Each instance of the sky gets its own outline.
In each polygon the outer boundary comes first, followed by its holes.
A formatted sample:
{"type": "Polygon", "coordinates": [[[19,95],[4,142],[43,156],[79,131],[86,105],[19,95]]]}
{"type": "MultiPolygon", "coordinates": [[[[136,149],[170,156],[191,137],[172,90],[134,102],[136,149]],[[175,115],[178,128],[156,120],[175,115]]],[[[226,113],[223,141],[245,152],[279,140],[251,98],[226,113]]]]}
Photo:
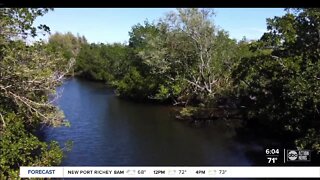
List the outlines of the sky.
{"type": "MultiPolygon", "coordinates": [[[[123,43],[128,42],[129,37],[128,33],[133,25],[144,22],[146,20],[155,21],[164,16],[167,12],[174,11],[174,8],[55,8],[54,11],[51,11],[42,17],[38,17],[35,22],[35,25],[44,24],[50,27],[52,33],[59,32],[63,33],[70,32],[74,34],[84,35],[90,43],[111,43],[118,42],[123,43]]],[[[250,40],[259,39],[266,30],[266,18],[270,18],[283,15],[285,12],[283,8],[215,8],[216,15],[214,19],[214,22],[216,26],[229,32],[230,37],[240,40],[245,36],[250,40]]]]}

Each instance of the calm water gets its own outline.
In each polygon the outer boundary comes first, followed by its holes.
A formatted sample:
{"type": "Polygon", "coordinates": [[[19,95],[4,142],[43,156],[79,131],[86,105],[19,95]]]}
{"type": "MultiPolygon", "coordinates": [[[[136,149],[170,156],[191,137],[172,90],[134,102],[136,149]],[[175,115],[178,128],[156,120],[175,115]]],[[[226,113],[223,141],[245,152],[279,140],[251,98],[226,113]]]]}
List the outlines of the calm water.
{"type": "Polygon", "coordinates": [[[61,98],[57,102],[59,106],[65,113],[66,117],[71,123],[71,128],[63,128],[47,129],[44,136],[48,140],[58,140],[61,144],[71,139],[73,142],[73,147],[71,152],[67,153],[62,165],[65,166],[80,166],[84,165],[91,166],[141,165],[139,166],[156,165],[170,166],[175,165],[188,165],[201,166],[214,165],[218,166],[231,165],[255,165],[253,157],[250,151],[263,151],[261,147],[239,141],[237,137],[237,134],[230,124],[223,120],[216,120],[210,127],[202,128],[195,128],[185,123],[173,119],[170,114],[170,107],[138,103],[122,100],[116,97],[111,89],[102,84],[76,79],[71,79],[66,81],[62,87],[63,91],[61,98]]]}

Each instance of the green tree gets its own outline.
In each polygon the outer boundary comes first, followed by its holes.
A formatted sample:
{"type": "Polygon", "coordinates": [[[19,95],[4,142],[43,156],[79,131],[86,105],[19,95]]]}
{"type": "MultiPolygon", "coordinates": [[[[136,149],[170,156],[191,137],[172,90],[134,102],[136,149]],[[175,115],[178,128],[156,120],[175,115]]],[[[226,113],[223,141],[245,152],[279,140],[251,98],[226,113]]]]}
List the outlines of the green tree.
{"type": "MultiPolygon", "coordinates": [[[[73,35],[70,31],[64,34],[57,32],[56,33],[50,36],[48,41],[48,45],[52,52],[62,53],[63,57],[67,59],[71,63],[75,63],[76,59],[80,52],[83,45],[87,44],[87,41],[85,37],[78,34],[77,36],[73,35]]],[[[74,67],[72,67],[72,68],[69,75],[74,75],[74,67]]]]}
{"type": "Polygon", "coordinates": [[[320,17],[320,13],[319,9],[287,9],[287,14],[281,17],[276,17],[267,20],[268,28],[268,32],[263,35],[255,47],[256,52],[268,49],[270,53],[259,53],[252,57],[244,58],[234,72],[235,81],[242,104],[248,108],[247,114],[249,118],[260,122],[266,126],[272,126],[272,129],[276,129],[282,134],[285,132],[290,134],[294,137],[296,146],[303,148],[319,149],[319,139],[320,135],[318,122],[320,118],[319,109],[320,111],[320,83],[319,79],[320,65],[319,57],[320,43],[320,33],[319,29],[320,17]]]}
{"type": "Polygon", "coordinates": [[[230,68],[236,52],[236,41],[230,39],[226,32],[215,27],[212,20],[214,12],[210,9],[185,8],[187,9],[177,9],[178,13],[173,12],[169,14],[157,24],[159,34],[155,36],[152,34],[145,37],[146,41],[146,45],[142,48],[138,54],[143,61],[148,67],[153,76],[166,78],[163,81],[163,86],[160,86],[159,92],[161,95],[168,94],[168,96],[177,95],[182,99],[180,95],[187,95],[187,100],[183,103],[188,103],[190,98],[202,102],[213,99],[230,86],[229,76],[230,68]]]}
{"type": "Polygon", "coordinates": [[[129,33],[129,45],[126,51],[126,57],[125,61],[121,61],[125,66],[122,65],[122,67],[129,67],[122,70],[122,76],[118,76],[116,86],[117,93],[122,97],[126,97],[137,100],[160,100],[154,97],[156,95],[158,86],[162,83],[161,77],[157,76],[153,76],[150,70],[149,66],[144,63],[142,58],[139,56],[139,52],[147,48],[148,37],[157,36],[159,35],[159,29],[153,24],[145,20],[144,25],[140,24],[134,25],[129,33]]]}
{"type": "Polygon", "coordinates": [[[51,165],[58,165],[63,155],[63,151],[57,143],[53,142],[49,144],[42,142],[35,136],[35,132],[40,125],[46,125],[57,126],[67,124],[62,112],[55,106],[51,103],[56,99],[49,99],[49,95],[55,96],[55,87],[62,83],[64,76],[72,65],[62,57],[59,53],[54,53],[44,42],[35,42],[28,46],[25,39],[37,36],[38,30],[48,32],[49,28],[44,25],[37,27],[32,25],[36,17],[44,15],[50,9],[5,8],[1,8],[0,11],[0,121],[0,179],[14,179],[18,178],[18,170],[20,166],[36,165],[40,166],[51,165]]]}
{"type": "Polygon", "coordinates": [[[85,37],[83,35],[82,37],[79,35],[76,36],[74,35],[70,32],[68,32],[64,34],[57,32],[56,33],[50,36],[48,42],[51,47],[52,45],[52,47],[54,51],[61,51],[65,58],[70,59],[72,58],[76,58],[80,51],[82,44],[87,44],[87,41],[85,37]]]}
{"type": "Polygon", "coordinates": [[[128,50],[126,46],[122,44],[118,43],[112,44],[102,44],[104,43],[97,44],[91,43],[93,44],[83,44],[81,49],[77,57],[76,61],[75,70],[78,75],[92,80],[105,81],[112,85],[116,82],[115,81],[124,76],[124,73],[126,73],[128,68],[127,63],[128,50]]]}

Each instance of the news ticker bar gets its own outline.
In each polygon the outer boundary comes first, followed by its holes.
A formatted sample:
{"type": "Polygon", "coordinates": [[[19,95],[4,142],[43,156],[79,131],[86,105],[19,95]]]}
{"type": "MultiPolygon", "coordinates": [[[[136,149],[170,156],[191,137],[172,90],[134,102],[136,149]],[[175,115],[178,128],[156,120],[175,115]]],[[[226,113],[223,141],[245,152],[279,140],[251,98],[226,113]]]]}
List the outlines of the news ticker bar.
{"type": "Polygon", "coordinates": [[[20,177],[23,178],[183,178],[181,177],[190,178],[294,178],[320,178],[320,167],[238,167],[217,167],[215,166],[211,167],[207,166],[203,167],[202,166],[196,167],[185,166],[165,167],[155,166],[139,167],[135,166],[129,167],[112,167],[100,166],[96,167],[90,166],[76,166],[74,167],[68,166],[60,167],[20,167],[20,177]]]}

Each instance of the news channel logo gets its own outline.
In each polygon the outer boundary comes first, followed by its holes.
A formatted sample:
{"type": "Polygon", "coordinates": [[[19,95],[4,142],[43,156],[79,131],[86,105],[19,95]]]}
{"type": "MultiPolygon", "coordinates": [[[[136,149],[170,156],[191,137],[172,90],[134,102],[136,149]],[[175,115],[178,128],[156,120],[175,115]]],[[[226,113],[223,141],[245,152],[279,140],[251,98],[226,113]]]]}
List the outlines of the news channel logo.
{"type": "Polygon", "coordinates": [[[294,162],[310,162],[311,160],[311,151],[309,150],[287,150],[287,161],[294,162]]]}

